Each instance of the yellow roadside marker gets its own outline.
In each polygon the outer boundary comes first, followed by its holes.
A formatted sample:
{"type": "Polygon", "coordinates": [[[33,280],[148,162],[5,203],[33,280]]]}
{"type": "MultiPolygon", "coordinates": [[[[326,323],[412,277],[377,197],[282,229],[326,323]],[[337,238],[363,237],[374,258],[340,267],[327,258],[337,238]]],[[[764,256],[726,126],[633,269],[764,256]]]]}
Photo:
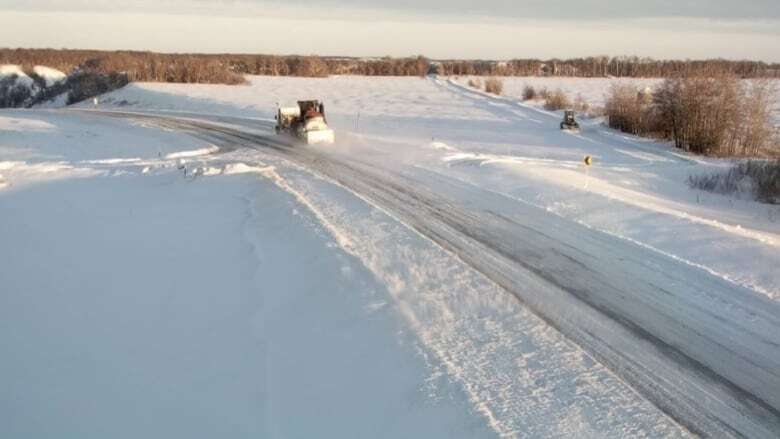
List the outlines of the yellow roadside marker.
{"type": "MultiPolygon", "coordinates": [[[[587,178],[588,176],[588,170],[591,165],[593,161],[592,156],[588,155],[584,157],[583,162],[584,162],[586,166],[585,171],[584,173],[587,178]]],[[[589,182],[589,178],[585,179],[584,189],[588,189],[589,182]]]]}

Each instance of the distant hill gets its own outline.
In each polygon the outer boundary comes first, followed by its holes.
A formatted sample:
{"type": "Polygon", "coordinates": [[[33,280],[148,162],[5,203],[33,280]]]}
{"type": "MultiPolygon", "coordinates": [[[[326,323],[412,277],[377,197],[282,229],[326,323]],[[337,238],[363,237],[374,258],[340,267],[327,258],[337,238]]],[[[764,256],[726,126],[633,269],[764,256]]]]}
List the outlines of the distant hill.
{"type": "Polygon", "coordinates": [[[37,65],[28,70],[17,64],[2,64],[0,68],[0,108],[17,107],[29,107],[38,105],[55,106],[63,106],[93,97],[124,86],[129,82],[125,74],[113,73],[103,73],[77,68],[68,75],[54,68],[37,65]]]}

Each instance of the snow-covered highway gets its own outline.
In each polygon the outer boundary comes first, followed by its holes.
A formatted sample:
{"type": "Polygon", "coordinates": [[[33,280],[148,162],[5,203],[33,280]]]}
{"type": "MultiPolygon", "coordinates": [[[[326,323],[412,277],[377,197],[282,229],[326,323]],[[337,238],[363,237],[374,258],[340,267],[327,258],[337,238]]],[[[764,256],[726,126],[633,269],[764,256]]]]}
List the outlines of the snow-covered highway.
{"type": "Polygon", "coordinates": [[[547,211],[421,168],[396,168],[384,162],[370,163],[361,155],[335,153],[319,147],[306,147],[269,134],[255,134],[258,124],[247,130],[165,118],[160,125],[191,131],[225,147],[249,146],[261,154],[257,158],[283,169],[285,160],[338,184],[382,210],[446,250],[508,292],[640,391],[643,395],[698,434],[714,437],[736,436],[767,437],[780,429],[780,339],[780,304],[656,252],[556,216],[547,211]]]}
{"type": "MultiPolygon", "coordinates": [[[[225,351],[234,363],[240,349],[259,349],[251,360],[264,362],[263,404],[216,379],[208,395],[218,401],[231,401],[247,435],[261,431],[272,437],[317,436],[535,437],[773,437],[780,429],[780,251],[780,228],[758,203],[692,194],[682,183],[689,173],[719,168],[722,163],[685,156],[660,145],[617,135],[592,122],[578,136],[557,131],[558,116],[439,79],[336,78],[322,80],[255,78],[253,87],[222,89],[132,86],[106,97],[110,110],[2,112],[8,136],[0,146],[0,172],[11,185],[0,189],[0,208],[7,212],[0,238],[24,248],[30,234],[51,228],[50,244],[121,252],[147,241],[161,243],[145,253],[151,268],[177,257],[174,271],[180,277],[188,263],[205,264],[183,283],[204,302],[198,315],[209,316],[208,304],[219,304],[237,320],[221,319],[228,333],[213,333],[212,343],[246,330],[263,338],[259,346],[244,336],[225,351]],[[304,147],[272,134],[271,103],[324,89],[338,140],[334,147],[304,147]],[[110,233],[130,233],[136,240],[83,240],[100,221],[87,214],[91,209],[113,221],[124,218],[126,203],[135,204],[141,222],[111,222],[110,233]],[[39,205],[54,197],[72,221],[87,221],[68,237],[69,226],[39,215],[39,205]],[[230,305],[249,300],[265,276],[273,279],[252,315],[230,305]],[[198,238],[197,253],[168,253],[167,245],[211,232],[214,239],[198,238]],[[227,279],[220,296],[203,295],[199,286],[227,279]],[[244,98],[269,106],[258,111],[241,105],[244,98]],[[590,170],[579,162],[586,153],[597,158],[590,170]],[[285,421],[298,410],[307,427],[285,421]],[[328,417],[317,414],[327,406],[342,407],[328,417]],[[128,224],[157,224],[132,232],[128,224]],[[87,189],[105,183],[106,195],[87,189]],[[387,383],[368,389],[365,384],[379,379],[387,383]],[[22,124],[36,135],[7,127],[22,124]],[[252,429],[251,412],[263,411],[252,429]],[[237,273],[230,262],[242,257],[237,273]],[[377,429],[383,418],[393,427],[377,429]],[[200,263],[196,254],[215,256],[200,263]]],[[[32,304],[20,292],[47,297],[49,290],[30,281],[34,259],[46,264],[43,277],[71,276],[34,248],[17,257],[5,247],[0,272],[8,291],[1,296],[7,327],[24,326],[19,319],[32,304]]],[[[25,338],[0,335],[0,345],[18,359],[0,372],[21,376],[33,360],[17,343],[25,338]]],[[[151,300],[172,286],[149,285],[143,296],[151,300]]],[[[166,338],[160,348],[183,339],[156,323],[166,338]]],[[[89,319],[82,337],[107,321],[89,319]]],[[[32,327],[17,332],[40,343],[32,327]]],[[[236,376],[252,381],[252,370],[242,368],[236,376]]],[[[134,344],[152,335],[121,336],[134,344]]],[[[174,302],[186,307],[187,295],[174,295],[174,302]]],[[[84,261],[98,263],[93,256],[76,252],[84,261]]],[[[19,395],[23,385],[6,385],[19,395]]],[[[102,309],[83,305],[94,316],[102,309]]],[[[208,352],[182,350],[183,356],[208,352]]],[[[15,405],[0,396],[0,406],[15,405]]],[[[30,373],[48,374],[35,366],[30,373]]]]}

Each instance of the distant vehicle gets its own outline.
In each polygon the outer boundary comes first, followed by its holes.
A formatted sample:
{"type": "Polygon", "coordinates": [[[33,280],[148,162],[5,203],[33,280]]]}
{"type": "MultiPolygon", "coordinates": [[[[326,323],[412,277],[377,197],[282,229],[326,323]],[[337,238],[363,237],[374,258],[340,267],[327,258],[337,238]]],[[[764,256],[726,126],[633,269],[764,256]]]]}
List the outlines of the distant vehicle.
{"type": "Polygon", "coordinates": [[[560,125],[560,129],[563,130],[578,131],[580,127],[578,123],[575,119],[575,114],[574,110],[564,110],[564,118],[560,125]]]}
{"type": "Polygon", "coordinates": [[[297,107],[279,107],[277,113],[275,130],[277,134],[287,133],[309,144],[325,143],[330,144],[334,143],[335,139],[334,131],[328,127],[325,115],[324,104],[317,100],[304,100],[297,102],[297,107]]]}

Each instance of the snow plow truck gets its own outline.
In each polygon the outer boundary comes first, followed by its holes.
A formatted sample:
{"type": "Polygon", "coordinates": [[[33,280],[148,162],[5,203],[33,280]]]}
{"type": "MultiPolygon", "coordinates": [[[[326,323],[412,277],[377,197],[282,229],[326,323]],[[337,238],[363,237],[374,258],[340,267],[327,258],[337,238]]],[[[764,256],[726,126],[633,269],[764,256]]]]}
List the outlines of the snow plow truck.
{"type": "Polygon", "coordinates": [[[285,133],[293,136],[308,144],[315,144],[319,143],[332,144],[335,140],[335,135],[333,130],[328,127],[325,115],[324,104],[317,100],[306,100],[302,101],[298,101],[296,107],[279,107],[277,111],[275,130],[277,134],[285,133]]]}

